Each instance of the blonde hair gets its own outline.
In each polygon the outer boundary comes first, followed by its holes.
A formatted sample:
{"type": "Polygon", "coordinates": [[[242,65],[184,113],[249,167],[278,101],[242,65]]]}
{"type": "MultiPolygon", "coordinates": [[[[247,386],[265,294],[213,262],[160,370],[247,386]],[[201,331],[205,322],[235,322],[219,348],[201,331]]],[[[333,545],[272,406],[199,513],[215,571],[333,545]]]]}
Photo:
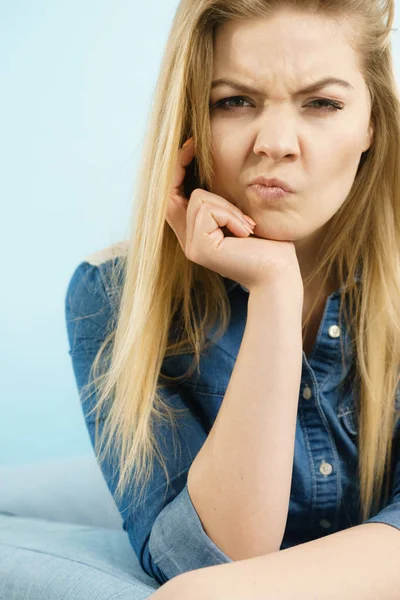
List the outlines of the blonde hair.
{"type": "MultiPolygon", "coordinates": [[[[210,150],[209,94],[213,68],[213,42],[216,28],[226,21],[265,17],[284,7],[334,19],[347,19],[351,27],[351,42],[360,59],[360,67],[372,99],[371,117],[374,129],[373,145],[363,154],[349,196],[332,219],[330,230],[320,251],[315,270],[305,284],[322,275],[321,291],[334,272],[350,298],[347,312],[343,288],[340,303],[340,324],[343,316],[351,333],[351,347],[355,359],[354,388],[359,387],[359,472],[362,519],[367,519],[378,510],[385,474],[389,475],[392,453],[392,437],[398,416],[395,404],[400,356],[400,297],[399,274],[400,190],[400,108],[392,61],[390,37],[394,16],[394,0],[182,0],[177,10],[166,47],[150,113],[134,203],[137,215],[132,214],[132,233],[118,261],[112,263],[116,291],[119,285],[120,301],[110,329],[91,367],[89,381],[82,391],[82,398],[91,386],[98,397],[91,412],[96,411],[96,455],[101,463],[108,455],[120,472],[114,499],[119,499],[132,482],[141,496],[153,470],[153,459],[157,456],[169,482],[169,475],[154,434],[154,422],[167,421],[173,429],[180,412],[167,405],[163,392],[169,385],[190,376],[198,366],[202,352],[225,333],[230,321],[230,306],[223,280],[220,275],[187,259],[165,217],[179,148],[189,136],[194,136],[198,168],[196,186],[211,190],[213,171],[210,150]],[[160,372],[165,357],[193,352],[193,361],[187,372],[175,379],[160,372]],[[102,433],[98,435],[98,417],[105,407],[102,433]],[[214,337],[206,343],[206,334],[219,323],[214,337]],[[359,288],[354,281],[359,269],[363,271],[359,288]],[[172,323],[178,324],[171,337],[172,323]]],[[[385,504],[389,494],[389,476],[385,488],[385,504]]],[[[317,296],[308,317],[319,300],[317,296]]],[[[304,337],[309,319],[304,322],[304,337]]]]}

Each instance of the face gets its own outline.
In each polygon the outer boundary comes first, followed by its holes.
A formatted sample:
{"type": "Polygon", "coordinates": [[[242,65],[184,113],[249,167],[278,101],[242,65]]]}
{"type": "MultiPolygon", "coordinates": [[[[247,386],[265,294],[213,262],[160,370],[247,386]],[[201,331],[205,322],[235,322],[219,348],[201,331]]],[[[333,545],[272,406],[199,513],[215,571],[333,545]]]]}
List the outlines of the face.
{"type": "Polygon", "coordinates": [[[331,218],[346,200],[354,180],[362,153],[370,147],[373,133],[370,118],[371,105],[368,89],[357,65],[357,57],[347,38],[350,33],[347,23],[291,12],[278,12],[271,18],[227,23],[220,27],[215,37],[213,81],[221,78],[233,80],[254,89],[245,91],[226,84],[213,87],[210,98],[210,116],[212,139],[212,155],[215,172],[211,190],[236,205],[256,221],[255,236],[271,239],[294,241],[299,261],[310,262],[331,218]],[[280,178],[295,191],[274,204],[259,197],[248,184],[259,175],[280,178]],[[347,87],[331,83],[315,91],[298,92],[319,80],[328,77],[339,78],[348,83],[347,87]]]}

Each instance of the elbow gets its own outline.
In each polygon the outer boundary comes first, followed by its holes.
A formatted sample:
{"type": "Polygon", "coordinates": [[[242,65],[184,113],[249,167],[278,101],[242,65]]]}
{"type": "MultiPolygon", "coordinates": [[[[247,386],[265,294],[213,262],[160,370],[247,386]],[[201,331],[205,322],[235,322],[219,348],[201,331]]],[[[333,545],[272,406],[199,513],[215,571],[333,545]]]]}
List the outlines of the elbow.
{"type": "Polygon", "coordinates": [[[199,517],[206,534],[219,549],[234,562],[259,557],[278,552],[281,544],[278,545],[271,540],[266,540],[264,535],[261,537],[247,530],[241,529],[230,529],[226,531],[221,527],[217,529],[209,530],[204,522],[199,517]]]}
{"type": "Polygon", "coordinates": [[[233,561],[239,561],[279,552],[282,541],[282,535],[266,534],[264,528],[254,523],[250,526],[247,519],[235,512],[224,510],[223,515],[219,514],[216,507],[212,505],[211,495],[206,491],[211,489],[203,484],[199,486],[193,484],[193,480],[188,477],[188,492],[204,532],[213,543],[228,557],[233,561]]]}

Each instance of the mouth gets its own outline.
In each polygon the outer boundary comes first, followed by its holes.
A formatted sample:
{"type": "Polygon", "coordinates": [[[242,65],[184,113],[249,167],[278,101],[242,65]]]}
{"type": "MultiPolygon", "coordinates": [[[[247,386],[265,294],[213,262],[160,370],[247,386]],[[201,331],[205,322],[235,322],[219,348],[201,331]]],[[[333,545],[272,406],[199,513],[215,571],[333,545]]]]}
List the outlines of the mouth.
{"type": "Polygon", "coordinates": [[[275,178],[267,178],[263,176],[258,176],[251,181],[249,185],[252,186],[262,186],[266,188],[276,189],[280,189],[287,193],[294,193],[294,191],[289,184],[282,180],[275,178]]]}
{"type": "Polygon", "coordinates": [[[274,186],[267,186],[258,184],[254,184],[249,187],[258,197],[264,200],[271,202],[275,201],[276,202],[288,196],[289,196],[289,192],[280,187],[274,186]]]}

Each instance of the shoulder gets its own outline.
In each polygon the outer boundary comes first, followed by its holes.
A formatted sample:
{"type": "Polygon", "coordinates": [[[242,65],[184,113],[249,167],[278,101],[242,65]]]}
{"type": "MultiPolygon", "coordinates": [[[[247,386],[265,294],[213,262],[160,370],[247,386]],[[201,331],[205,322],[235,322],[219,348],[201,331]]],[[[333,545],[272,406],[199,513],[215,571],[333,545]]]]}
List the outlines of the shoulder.
{"type": "MultiPolygon", "coordinates": [[[[73,272],[68,284],[65,304],[77,314],[92,314],[96,311],[107,308],[112,312],[118,311],[119,303],[125,277],[125,270],[129,241],[125,240],[98,250],[85,257],[77,266],[73,272]]],[[[228,278],[223,278],[224,285],[228,293],[239,287],[238,283],[228,278]]],[[[246,288],[240,286],[247,292],[246,288]]]]}
{"type": "Polygon", "coordinates": [[[95,252],[84,258],[75,268],[68,282],[65,300],[65,308],[67,321],[78,318],[87,317],[90,322],[100,325],[109,319],[113,313],[117,310],[122,289],[124,276],[124,271],[127,242],[121,242],[95,252]]]}
{"type": "Polygon", "coordinates": [[[101,267],[109,264],[111,261],[121,259],[127,255],[129,241],[122,241],[107,247],[94,252],[89,255],[85,258],[85,262],[93,266],[101,267]]]}

